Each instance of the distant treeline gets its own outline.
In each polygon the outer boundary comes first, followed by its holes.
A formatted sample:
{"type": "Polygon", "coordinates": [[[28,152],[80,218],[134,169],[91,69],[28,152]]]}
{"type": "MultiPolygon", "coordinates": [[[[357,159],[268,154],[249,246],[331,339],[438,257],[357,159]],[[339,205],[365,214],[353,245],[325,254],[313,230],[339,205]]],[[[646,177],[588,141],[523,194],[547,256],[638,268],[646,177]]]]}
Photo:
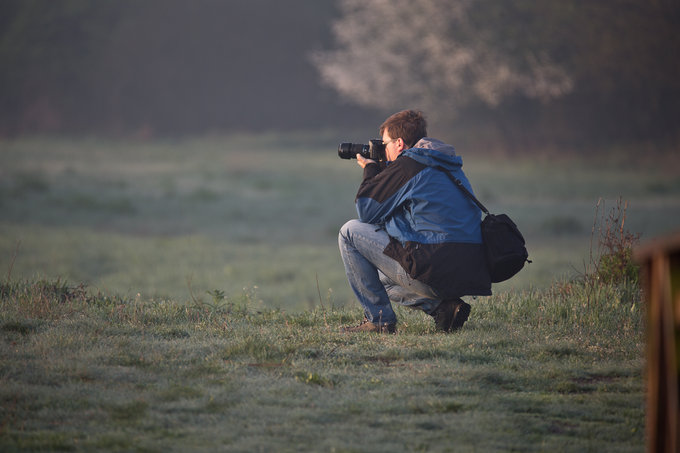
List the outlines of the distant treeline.
{"type": "Polygon", "coordinates": [[[330,23],[336,11],[332,1],[277,0],[127,0],[105,1],[79,0],[2,0],[0,7],[0,135],[41,132],[165,135],[191,134],[237,130],[307,129],[324,127],[337,121],[358,125],[351,113],[366,110],[343,105],[332,89],[322,87],[316,70],[309,59],[310,53],[331,44],[330,23]]]}
{"type": "MultiPolygon", "coordinates": [[[[70,0],[3,0],[0,4],[0,137],[28,133],[95,134],[152,137],[216,132],[356,127],[366,121],[374,123],[395,108],[365,106],[323,81],[311,55],[343,48],[339,38],[352,29],[333,33],[333,24],[352,12],[334,0],[228,0],[122,0],[112,1],[70,0]]],[[[458,130],[494,130],[497,136],[519,144],[553,140],[559,142],[636,140],[675,141],[680,136],[680,3],[672,0],[604,0],[592,3],[575,0],[547,0],[543,2],[517,2],[513,9],[490,7],[471,10],[469,35],[483,37],[499,55],[521,55],[524,47],[563,66],[574,86],[568,94],[549,100],[517,95],[507,96],[497,105],[469,102],[450,119],[436,112],[441,121],[458,125],[458,130]]],[[[364,27],[374,26],[376,36],[388,25],[378,17],[365,19],[364,27]]],[[[355,71],[388,71],[381,63],[372,67],[369,60],[355,71]]],[[[399,49],[384,49],[398,57],[399,49]]],[[[406,107],[419,107],[411,99],[406,107]]],[[[425,77],[417,83],[432,83],[425,77]]]]}

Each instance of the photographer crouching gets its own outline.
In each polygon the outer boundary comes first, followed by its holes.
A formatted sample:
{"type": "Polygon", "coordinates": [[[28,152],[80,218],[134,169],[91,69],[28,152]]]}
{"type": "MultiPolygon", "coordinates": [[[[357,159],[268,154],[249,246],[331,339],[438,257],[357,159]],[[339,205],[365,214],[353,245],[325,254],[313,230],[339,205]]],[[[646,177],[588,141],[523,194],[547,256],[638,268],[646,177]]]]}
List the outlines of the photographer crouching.
{"type": "Polygon", "coordinates": [[[407,110],[392,114],[379,128],[382,141],[372,140],[369,145],[341,144],[338,151],[340,158],[355,158],[365,172],[355,200],[359,219],[351,220],[342,226],[339,235],[339,247],[350,286],[364,309],[365,319],[359,326],[343,327],[342,332],[368,332],[395,333],[397,321],[391,302],[419,309],[432,316],[438,330],[449,332],[459,329],[468,318],[471,306],[459,298],[466,295],[491,295],[491,281],[485,260],[480,228],[481,211],[454,184],[445,172],[452,174],[471,192],[471,187],[462,170],[462,159],[456,155],[452,146],[427,136],[425,118],[420,111],[407,110]]]}

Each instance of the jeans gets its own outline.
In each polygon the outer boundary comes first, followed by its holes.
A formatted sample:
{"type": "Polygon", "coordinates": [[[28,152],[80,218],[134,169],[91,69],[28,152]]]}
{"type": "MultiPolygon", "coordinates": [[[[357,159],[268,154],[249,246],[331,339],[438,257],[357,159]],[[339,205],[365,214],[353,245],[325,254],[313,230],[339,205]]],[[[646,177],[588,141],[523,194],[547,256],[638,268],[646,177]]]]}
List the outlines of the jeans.
{"type": "Polygon", "coordinates": [[[390,240],[388,234],[376,225],[363,223],[358,220],[350,220],[339,230],[339,246],[349,284],[363,307],[366,318],[373,323],[390,324],[396,323],[396,317],[391,302],[422,310],[428,314],[432,314],[442,301],[431,287],[409,277],[398,262],[382,253],[390,240]]]}

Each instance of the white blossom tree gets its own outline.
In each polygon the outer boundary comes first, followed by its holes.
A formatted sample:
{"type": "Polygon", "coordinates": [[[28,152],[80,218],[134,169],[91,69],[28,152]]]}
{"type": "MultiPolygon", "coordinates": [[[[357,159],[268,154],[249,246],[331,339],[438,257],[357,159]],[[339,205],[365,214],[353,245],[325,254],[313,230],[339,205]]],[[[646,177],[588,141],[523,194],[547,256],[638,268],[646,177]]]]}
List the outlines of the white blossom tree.
{"type": "Polygon", "coordinates": [[[411,105],[433,113],[450,115],[470,104],[479,102],[495,108],[507,97],[520,95],[541,101],[549,101],[572,91],[573,79],[541,46],[525,47],[527,39],[526,30],[520,30],[519,42],[507,42],[502,30],[496,29],[504,18],[495,19],[485,10],[483,16],[491,21],[481,20],[476,11],[492,2],[477,0],[340,0],[341,16],[333,25],[337,48],[313,54],[313,60],[324,82],[346,98],[358,104],[388,110],[411,105]]]}

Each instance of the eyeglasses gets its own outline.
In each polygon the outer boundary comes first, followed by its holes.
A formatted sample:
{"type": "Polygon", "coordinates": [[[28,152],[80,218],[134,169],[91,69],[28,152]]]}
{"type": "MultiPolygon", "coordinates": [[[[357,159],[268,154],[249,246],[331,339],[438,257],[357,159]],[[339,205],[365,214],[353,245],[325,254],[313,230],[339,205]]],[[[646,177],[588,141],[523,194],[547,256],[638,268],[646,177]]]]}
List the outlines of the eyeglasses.
{"type": "Polygon", "coordinates": [[[384,141],[382,142],[383,146],[386,146],[391,143],[399,139],[397,138],[395,139],[390,139],[390,140],[386,142],[384,141]]]}

